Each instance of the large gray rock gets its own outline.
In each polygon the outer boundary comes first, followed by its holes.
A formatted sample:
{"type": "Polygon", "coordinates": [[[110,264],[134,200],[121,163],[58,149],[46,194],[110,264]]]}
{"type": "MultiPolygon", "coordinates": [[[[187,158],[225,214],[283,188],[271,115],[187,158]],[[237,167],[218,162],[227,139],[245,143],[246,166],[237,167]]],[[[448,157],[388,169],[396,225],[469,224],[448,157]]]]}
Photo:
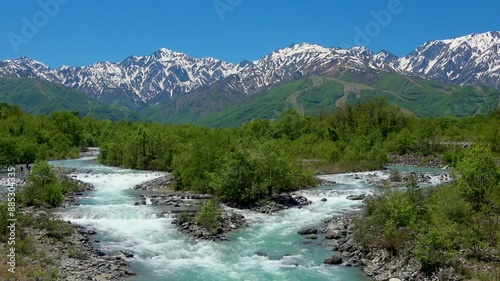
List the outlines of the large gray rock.
{"type": "Polygon", "coordinates": [[[344,252],[344,251],[348,252],[354,248],[355,247],[355,243],[353,238],[350,238],[350,239],[339,247],[339,251],[344,252]]]}
{"type": "Polygon", "coordinates": [[[365,194],[362,194],[358,195],[351,195],[347,196],[347,199],[355,201],[364,200],[366,196],[365,194]]]}
{"type": "Polygon", "coordinates": [[[334,255],[328,258],[323,261],[324,264],[333,265],[337,265],[342,264],[343,261],[341,257],[339,256],[334,255]]]}
{"type": "Polygon", "coordinates": [[[345,234],[343,235],[337,231],[333,231],[335,232],[328,232],[325,237],[325,239],[336,239],[334,240],[338,239],[346,237],[345,236],[345,234]]]}
{"type": "Polygon", "coordinates": [[[318,229],[316,228],[305,228],[300,230],[299,229],[298,234],[305,235],[316,234],[318,233],[318,229]]]}

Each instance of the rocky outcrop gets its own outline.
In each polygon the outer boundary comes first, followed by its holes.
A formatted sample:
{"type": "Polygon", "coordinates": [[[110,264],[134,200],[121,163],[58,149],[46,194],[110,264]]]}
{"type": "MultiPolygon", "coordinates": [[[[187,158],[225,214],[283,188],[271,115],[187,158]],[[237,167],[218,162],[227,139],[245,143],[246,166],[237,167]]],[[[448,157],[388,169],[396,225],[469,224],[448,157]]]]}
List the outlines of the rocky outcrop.
{"type": "Polygon", "coordinates": [[[414,180],[419,184],[430,185],[436,184],[435,180],[442,183],[451,182],[452,178],[450,174],[446,173],[434,174],[435,175],[429,174],[424,174],[412,172],[399,172],[392,170],[388,182],[380,182],[375,185],[379,187],[384,187],[399,188],[406,187],[407,183],[414,180]]]}
{"type": "Polygon", "coordinates": [[[73,185],[78,187],[74,192],[65,196],[64,201],[61,205],[62,205],[62,207],[78,205],[77,200],[82,197],[84,196],[84,192],[91,191],[95,189],[95,186],[91,184],[82,182],[78,180],[75,179],[75,178],[60,172],[58,175],[59,178],[71,182],[73,185]]]}
{"type": "MultiPolygon", "coordinates": [[[[34,224],[23,224],[23,232],[26,237],[30,237],[31,249],[36,249],[37,255],[42,255],[51,262],[42,262],[37,259],[30,261],[31,266],[41,266],[43,263],[43,269],[48,271],[57,270],[57,280],[66,280],[70,281],[87,280],[106,280],[117,281],[126,280],[135,274],[129,265],[129,261],[134,257],[132,253],[125,252],[105,253],[98,249],[94,245],[101,242],[96,240],[92,240],[92,236],[96,233],[95,230],[87,229],[77,225],[73,225],[69,222],[61,222],[57,229],[46,229],[39,220],[45,217],[48,220],[53,220],[49,212],[41,208],[28,207],[20,209],[21,213],[31,222],[37,222],[34,224]],[[61,229],[69,226],[69,233],[61,229]]],[[[0,242],[0,250],[7,246],[0,242]]]]}
{"type": "Polygon", "coordinates": [[[179,216],[178,218],[172,221],[172,224],[178,225],[179,230],[184,233],[196,239],[204,240],[219,241],[230,241],[226,234],[232,231],[248,226],[248,224],[244,216],[235,212],[230,213],[224,213],[220,216],[214,229],[210,230],[195,222],[192,214],[190,215],[185,214],[180,216],[184,216],[183,218],[179,216]]]}
{"type": "Polygon", "coordinates": [[[357,201],[364,200],[366,196],[366,194],[362,194],[358,195],[350,195],[346,197],[346,199],[353,200],[353,201],[357,201]]]}
{"type": "Polygon", "coordinates": [[[270,198],[270,200],[265,201],[256,203],[255,206],[251,207],[250,210],[262,213],[271,214],[281,210],[287,209],[292,207],[296,207],[301,208],[311,203],[308,199],[303,196],[299,195],[287,194],[285,193],[283,194],[276,195],[270,198]]]}
{"type": "MultiPolygon", "coordinates": [[[[36,249],[37,253],[43,253],[46,257],[51,259],[54,267],[58,270],[58,280],[67,280],[71,281],[84,280],[126,280],[135,274],[131,269],[128,262],[133,257],[133,253],[105,253],[93,246],[100,241],[92,240],[92,236],[96,234],[95,229],[86,229],[80,226],[71,224],[68,220],[67,224],[74,230],[68,234],[62,234],[57,231],[49,231],[38,225],[24,225],[23,230],[24,235],[30,237],[33,244],[31,248],[36,249]]],[[[71,171],[69,170],[55,167],[56,176],[61,180],[69,182],[75,187],[74,192],[70,194],[66,194],[64,201],[59,207],[65,207],[69,205],[76,205],[78,197],[82,197],[84,192],[95,189],[93,185],[81,182],[68,175],[71,171]]],[[[49,208],[41,206],[42,207],[20,207],[19,210],[30,222],[47,216],[49,220],[54,220],[50,214],[49,208]]],[[[6,245],[0,242],[0,251],[6,245]]],[[[17,188],[22,189],[25,182],[17,188]]]]}
{"type": "Polygon", "coordinates": [[[342,264],[343,261],[341,257],[337,255],[334,255],[328,258],[323,261],[324,264],[333,265],[337,265],[342,264]]]}
{"type": "Polygon", "coordinates": [[[172,174],[168,173],[167,174],[163,176],[134,186],[133,189],[138,190],[164,190],[169,189],[173,179],[172,174]]]}
{"type": "Polygon", "coordinates": [[[318,229],[316,228],[306,228],[299,230],[297,233],[301,235],[305,235],[316,234],[318,233],[318,229]]]}
{"type": "Polygon", "coordinates": [[[96,147],[87,147],[83,149],[82,150],[79,154],[80,157],[91,157],[98,156],[100,152],[100,148],[96,147]]]}
{"type": "Polygon", "coordinates": [[[409,153],[402,155],[392,153],[388,155],[389,163],[386,165],[393,166],[419,167],[432,168],[441,168],[445,167],[444,159],[441,155],[431,156],[424,156],[419,154],[409,153]]]}

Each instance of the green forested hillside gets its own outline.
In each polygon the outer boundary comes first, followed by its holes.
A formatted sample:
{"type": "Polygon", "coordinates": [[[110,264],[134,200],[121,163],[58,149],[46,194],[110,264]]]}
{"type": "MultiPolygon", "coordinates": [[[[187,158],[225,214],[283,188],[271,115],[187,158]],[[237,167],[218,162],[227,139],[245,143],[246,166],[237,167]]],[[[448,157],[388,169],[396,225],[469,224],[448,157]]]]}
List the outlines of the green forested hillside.
{"type": "Polygon", "coordinates": [[[65,110],[78,112],[82,116],[92,115],[97,118],[103,118],[113,120],[129,120],[136,121],[141,119],[140,114],[120,106],[109,105],[97,102],[93,100],[83,93],[61,85],[40,80],[25,78],[10,78],[2,77],[0,80],[0,102],[18,105],[24,110],[29,113],[36,114],[48,114],[57,111],[65,110]]]}
{"type": "Polygon", "coordinates": [[[252,96],[237,102],[220,111],[200,119],[197,123],[213,126],[234,126],[256,118],[277,118],[283,109],[295,109],[301,114],[315,114],[332,111],[348,103],[373,97],[384,97],[388,102],[396,105],[408,112],[420,117],[459,116],[471,116],[475,114],[485,113],[497,107],[500,103],[500,91],[492,88],[467,86],[452,86],[433,81],[376,71],[366,71],[362,72],[346,71],[337,78],[319,77],[305,78],[277,87],[259,95],[252,96]]]}
{"type": "Polygon", "coordinates": [[[345,70],[336,77],[306,77],[273,88],[263,93],[247,96],[231,92],[219,85],[176,96],[165,103],[160,103],[139,112],[115,105],[97,102],[81,92],[57,84],[34,79],[0,78],[0,101],[21,106],[27,113],[44,114],[59,110],[77,111],[81,116],[91,115],[97,118],[105,118],[113,120],[151,120],[162,123],[179,124],[191,123],[216,127],[225,127],[238,126],[255,118],[276,119],[283,110],[291,108],[303,116],[331,112],[343,107],[347,103],[353,103],[376,97],[384,97],[387,102],[399,106],[405,113],[423,117],[458,116],[469,116],[486,113],[500,105],[500,90],[476,86],[453,86],[422,79],[372,70],[364,71],[345,70]]]}

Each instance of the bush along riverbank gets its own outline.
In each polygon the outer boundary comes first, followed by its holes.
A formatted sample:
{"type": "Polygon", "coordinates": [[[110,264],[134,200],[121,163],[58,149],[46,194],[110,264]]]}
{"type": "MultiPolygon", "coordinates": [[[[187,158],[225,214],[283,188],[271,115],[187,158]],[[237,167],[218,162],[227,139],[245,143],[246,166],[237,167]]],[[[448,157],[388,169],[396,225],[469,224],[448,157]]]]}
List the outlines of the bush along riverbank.
{"type": "MultiPolygon", "coordinates": [[[[58,219],[54,212],[61,211],[57,208],[75,204],[77,197],[82,196],[85,191],[92,190],[93,186],[78,181],[68,176],[66,171],[52,168],[45,162],[37,162],[30,173],[25,184],[17,187],[15,219],[17,219],[15,233],[15,250],[16,258],[15,273],[9,272],[5,254],[0,257],[0,280],[125,280],[134,274],[126,261],[134,256],[130,253],[116,253],[112,255],[106,255],[92,246],[92,236],[96,232],[58,219]]],[[[8,211],[8,201],[0,203],[0,251],[6,253],[13,245],[8,244],[11,235],[7,227],[8,211]]]]}
{"type": "Polygon", "coordinates": [[[328,244],[336,253],[324,262],[328,264],[343,264],[349,266],[359,266],[375,280],[427,280],[483,280],[487,281],[500,280],[500,169],[490,150],[484,147],[477,146],[470,149],[458,163],[456,180],[451,183],[427,189],[419,188],[416,180],[406,182],[407,190],[388,191],[374,197],[367,198],[362,211],[335,218],[328,222],[328,226],[323,230],[331,240],[328,244]]]}

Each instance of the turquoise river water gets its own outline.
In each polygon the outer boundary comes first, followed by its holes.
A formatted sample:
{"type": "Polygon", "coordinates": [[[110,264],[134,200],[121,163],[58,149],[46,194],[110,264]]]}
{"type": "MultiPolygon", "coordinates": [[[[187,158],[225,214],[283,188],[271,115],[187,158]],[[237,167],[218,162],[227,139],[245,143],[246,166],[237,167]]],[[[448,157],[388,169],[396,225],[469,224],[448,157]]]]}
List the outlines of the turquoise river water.
{"type": "Polygon", "coordinates": [[[347,195],[374,192],[373,187],[365,183],[368,177],[387,178],[389,174],[382,172],[348,174],[325,176],[323,178],[337,183],[330,186],[321,186],[301,193],[314,203],[302,209],[295,208],[282,211],[275,215],[269,215],[237,210],[247,218],[250,227],[230,233],[230,242],[221,242],[198,241],[181,234],[171,222],[174,218],[170,216],[159,216],[157,207],[149,205],[134,206],[136,192],[130,188],[135,185],[162,176],[162,173],[130,170],[103,166],[90,157],[73,160],[52,161],[51,164],[76,169],[73,175],[76,179],[92,184],[97,188],[78,201],[81,205],[67,208],[61,213],[62,219],[97,230],[99,241],[98,248],[107,253],[113,253],[124,250],[133,252],[135,256],[130,261],[132,268],[137,274],[133,280],[146,281],[164,280],[185,281],[220,281],[229,280],[262,281],[280,280],[293,281],[339,281],[343,280],[356,281],[369,280],[359,269],[342,266],[324,266],[321,261],[334,253],[315,242],[321,242],[322,237],[313,243],[303,244],[306,240],[296,232],[301,228],[320,224],[323,220],[355,207],[359,202],[347,200],[347,195]],[[255,255],[256,252],[264,252],[267,256],[255,255]],[[321,198],[327,198],[327,202],[322,202],[321,198]]]}

